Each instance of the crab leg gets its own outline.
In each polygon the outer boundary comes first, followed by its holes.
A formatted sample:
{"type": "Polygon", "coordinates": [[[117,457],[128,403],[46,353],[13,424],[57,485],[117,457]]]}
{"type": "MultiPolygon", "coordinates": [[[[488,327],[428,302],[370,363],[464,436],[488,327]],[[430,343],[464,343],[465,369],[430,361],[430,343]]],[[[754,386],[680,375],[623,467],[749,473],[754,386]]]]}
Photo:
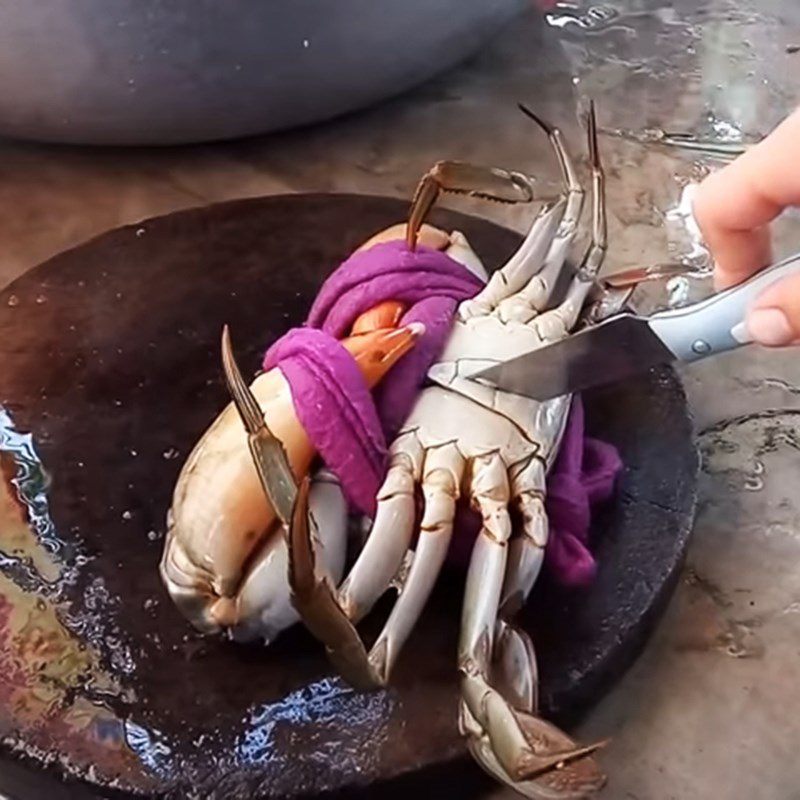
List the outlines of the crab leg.
{"type": "Polygon", "coordinates": [[[417,245],[420,228],[441,194],[446,193],[462,194],[510,204],[533,202],[534,194],[531,178],[521,173],[497,168],[480,166],[458,161],[439,161],[423,177],[418,184],[412,201],[406,233],[406,241],[409,248],[413,250],[417,245]]]}
{"type": "MultiPolygon", "coordinates": [[[[293,603],[290,588],[287,579],[289,550],[280,526],[276,526],[268,542],[247,574],[241,589],[234,600],[234,615],[238,622],[229,629],[232,640],[243,642],[260,640],[269,645],[283,631],[300,621],[300,617],[293,603]]],[[[348,526],[347,517],[347,504],[338,481],[327,469],[319,469],[312,479],[309,491],[309,508],[308,519],[317,562],[321,573],[335,584],[341,580],[346,564],[348,526]]]]}
{"type": "Polygon", "coordinates": [[[589,148],[592,171],[592,238],[564,300],[547,321],[546,327],[540,326],[538,318],[533,318],[528,324],[536,329],[544,342],[563,337],[573,330],[584,307],[587,298],[596,286],[596,281],[606,255],[607,245],[607,231],[605,185],[605,178],[599,154],[595,110],[592,102],[588,118],[588,128],[589,148]]]}
{"type": "Polygon", "coordinates": [[[504,647],[505,667],[520,666],[526,655],[536,660],[528,639],[501,621],[501,601],[507,570],[511,523],[508,511],[510,489],[505,467],[499,455],[491,455],[476,463],[471,494],[483,517],[483,527],[474,549],[468,574],[459,651],[459,667],[462,674],[461,728],[470,740],[470,748],[477,759],[488,771],[530,798],[568,800],[584,797],[587,792],[600,789],[605,780],[590,756],[604,744],[579,746],[554,726],[536,716],[535,669],[530,665],[525,680],[512,683],[513,693],[524,708],[516,708],[489,681],[496,651],[498,632],[507,637],[504,647]]]}
{"type": "Polygon", "coordinates": [[[381,676],[383,682],[387,681],[401,649],[410,634],[428,599],[445,560],[452,536],[455,509],[465,465],[465,461],[454,442],[427,450],[422,480],[422,487],[425,503],[419,538],[409,570],[388,620],[369,657],[381,676]]]}
{"type": "Polygon", "coordinates": [[[536,271],[543,267],[551,243],[561,226],[567,206],[567,198],[561,197],[554,203],[545,204],[539,212],[520,247],[503,267],[493,272],[484,288],[474,297],[461,303],[459,307],[458,318],[463,321],[478,317],[484,317],[490,313],[504,300],[524,287],[536,271]]]}
{"type": "MultiPolygon", "coordinates": [[[[504,772],[516,783],[535,771],[551,765],[550,752],[539,753],[534,748],[535,741],[529,740],[520,720],[502,696],[488,684],[494,646],[494,636],[507,562],[509,540],[512,528],[508,508],[510,489],[505,466],[498,454],[491,454],[475,462],[472,484],[472,499],[483,517],[483,527],[475,544],[467,577],[458,661],[462,676],[462,702],[473,726],[477,725],[481,732],[479,738],[488,738],[491,750],[499,761],[504,772]]],[[[558,752],[559,759],[563,759],[564,753],[558,752]]]]}
{"type": "Polygon", "coordinates": [[[502,594],[502,605],[504,616],[510,617],[522,608],[540,572],[549,533],[548,518],[545,511],[544,496],[546,466],[541,459],[533,455],[528,462],[511,471],[513,495],[516,499],[522,522],[523,535],[512,540],[509,549],[509,567],[502,594]]]}
{"type": "Polygon", "coordinates": [[[334,591],[327,579],[317,574],[315,554],[308,521],[308,504],[309,484],[306,478],[299,488],[289,527],[289,569],[293,603],[307,629],[317,638],[325,644],[329,658],[344,679],[358,690],[369,690],[378,685],[378,678],[369,670],[366,651],[358,633],[339,604],[334,591]]]}
{"type": "Polygon", "coordinates": [[[501,598],[493,658],[492,683],[515,709],[534,714],[538,712],[538,678],[535,652],[529,636],[509,621],[523,608],[541,570],[549,533],[549,523],[545,508],[546,464],[535,456],[509,470],[512,495],[516,500],[522,524],[522,535],[510,539],[508,560],[501,598]]]}
{"type": "Polygon", "coordinates": [[[573,324],[568,327],[573,327],[588,295],[597,279],[607,251],[607,225],[605,183],[605,176],[599,154],[596,117],[594,103],[591,103],[588,119],[589,150],[592,172],[592,240],[588,247],[566,299],[561,307],[573,324]]]}
{"type": "MultiPolygon", "coordinates": [[[[374,532],[366,544],[371,547],[369,554],[362,553],[359,563],[379,569],[380,579],[363,580],[354,592],[345,585],[341,602],[334,589],[322,579],[314,578],[313,552],[309,542],[307,528],[294,528],[290,538],[290,580],[298,600],[297,606],[304,620],[325,645],[331,660],[347,680],[357,688],[374,688],[386,685],[399,654],[430,595],[445,559],[452,534],[453,520],[465,463],[455,444],[448,443],[428,451],[421,474],[425,506],[418,541],[407,574],[401,584],[398,598],[386,623],[374,646],[367,652],[351,620],[369,610],[379,596],[385,592],[403,560],[402,544],[407,546],[415,517],[404,515],[401,530],[377,525],[384,520],[380,507],[376,521],[377,537],[374,532]],[[390,568],[381,568],[381,559],[374,556],[389,553],[390,568]]],[[[401,490],[410,477],[420,473],[414,453],[421,451],[412,432],[395,462],[401,470],[401,490]]],[[[397,478],[389,475],[386,482],[393,485],[397,478]]]]}
{"type": "Polygon", "coordinates": [[[307,629],[324,644],[329,659],[343,678],[357,690],[367,691],[381,686],[381,677],[370,663],[368,654],[358,632],[339,602],[335,588],[317,571],[315,555],[308,523],[307,502],[308,488],[304,484],[298,493],[297,502],[289,529],[289,583],[291,587],[293,603],[307,629]]]}
{"type": "Polygon", "coordinates": [[[522,246],[505,266],[496,272],[485,289],[469,303],[465,304],[461,313],[462,318],[485,315],[494,311],[505,322],[513,319],[526,322],[545,308],[553,293],[565,264],[568,251],[574,237],[583,210],[584,192],[560,131],[542,120],[526,107],[520,104],[521,111],[538,125],[548,136],[557,158],[565,188],[566,200],[557,229],[547,239],[548,248],[546,258],[534,248],[540,239],[532,229],[522,246]]]}
{"type": "Polygon", "coordinates": [[[386,591],[400,571],[412,540],[416,515],[415,487],[421,475],[423,460],[423,449],[415,433],[411,432],[402,436],[393,444],[387,474],[377,498],[377,510],[372,529],[347,578],[341,586],[339,592],[340,602],[351,620],[358,622],[369,612],[377,601],[386,591]]]}
{"type": "MultiPolygon", "coordinates": [[[[494,651],[489,683],[504,697],[513,708],[531,714],[536,714],[538,710],[538,673],[536,657],[532,642],[529,636],[504,618],[504,608],[501,603],[501,615],[498,619],[495,628],[494,651]]],[[[513,570],[509,562],[507,576],[513,570]]]]}
{"type": "Polygon", "coordinates": [[[674,132],[664,132],[655,141],[659,144],[713,156],[725,161],[731,161],[743,154],[753,147],[755,143],[733,142],[728,142],[716,140],[705,140],[697,138],[691,134],[674,132]]]}
{"type": "Polygon", "coordinates": [[[567,203],[561,223],[555,235],[542,267],[519,292],[502,300],[497,307],[496,312],[504,322],[511,320],[526,322],[545,309],[552,296],[564,266],[582,214],[585,194],[573,162],[564,143],[560,130],[549,125],[526,107],[520,104],[519,108],[545,132],[550,140],[558,160],[567,194],[567,203]]]}

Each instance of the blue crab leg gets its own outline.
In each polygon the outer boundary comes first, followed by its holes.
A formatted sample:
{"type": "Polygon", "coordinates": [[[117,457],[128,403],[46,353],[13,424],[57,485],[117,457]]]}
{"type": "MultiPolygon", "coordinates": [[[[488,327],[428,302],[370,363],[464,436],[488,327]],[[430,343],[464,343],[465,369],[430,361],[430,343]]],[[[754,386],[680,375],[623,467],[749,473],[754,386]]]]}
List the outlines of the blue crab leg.
{"type": "Polygon", "coordinates": [[[595,105],[591,102],[589,111],[587,128],[589,147],[589,152],[592,174],[592,239],[576,275],[582,284],[597,278],[606,254],[608,237],[607,230],[606,200],[605,191],[605,175],[600,158],[598,141],[595,105]]]}
{"type": "Polygon", "coordinates": [[[592,238],[565,298],[558,310],[558,316],[563,325],[563,336],[573,330],[583,309],[590,292],[596,287],[597,280],[604,261],[607,249],[607,229],[605,183],[605,177],[599,153],[596,117],[594,103],[591,103],[588,118],[588,130],[589,150],[592,174],[592,238]]]}
{"type": "Polygon", "coordinates": [[[595,324],[624,311],[628,306],[635,291],[641,284],[665,280],[690,274],[693,270],[692,266],[678,262],[668,262],[645,267],[635,267],[606,277],[596,282],[588,297],[586,306],[581,316],[580,324],[583,326],[595,324]]]}
{"type": "Polygon", "coordinates": [[[716,157],[724,161],[731,161],[737,158],[751,148],[754,144],[738,142],[730,142],[699,139],[691,134],[672,132],[661,132],[655,141],[660,144],[716,157]]]}
{"type": "Polygon", "coordinates": [[[473,298],[464,301],[459,305],[458,316],[459,320],[464,321],[491,314],[503,300],[522,289],[534,274],[543,267],[552,242],[561,227],[567,204],[566,198],[562,197],[554,203],[543,205],[520,247],[504,266],[492,273],[484,288],[473,298]]]}
{"type": "MultiPolygon", "coordinates": [[[[561,222],[550,245],[543,265],[521,290],[501,301],[497,307],[497,313],[503,321],[516,320],[524,323],[547,308],[566,262],[569,249],[574,239],[583,210],[585,192],[580,182],[573,162],[564,143],[561,131],[545,122],[524,105],[520,104],[519,109],[545,132],[551,143],[558,161],[566,191],[567,203],[561,222]]],[[[525,257],[525,253],[518,253],[514,258],[525,257]]]]}
{"type": "MultiPolygon", "coordinates": [[[[593,104],[590,110],[588,127],[589,151],[592,164],[592,239],[564,302],[558,307],[554,322],[550,320],[547,330],[539,330],[542,326],[537,317],[528,324],[537,328],[543,340],[557,339],[569,334],[577,323],[587,297],[596,286],[597,275],[605,258],[607,234],[605,207],[605,181],[597,143],[597,126],[593,104]]],[[[525,527],[525,535],[514,540],[511,546],[509,573],[506,580],[505,601],[517,594],[520,598],[518,604],[524,602],[533,587],[539,572],[544,545],[547,539],[546,518],[544,526],[537,530],[534,525],[535,517],[525,527]]],[[[517,467],[515,480],[519,485],[514,495],[528,503],[529,508],[522,508],[524,519],[528,511],[538,515],[540,504],[536,493],[541,490],[543,500],[544,476],[553,453],[547,453],[542,461],[535,459],[517,467]],[[533,494],[527,497],[523,489],[532,490],[533,494]]]]}
{"type": "Polygon", "coordinates": [[[307,477],[302,482],[298,492],[289,527],[288,541],[289,547],[289,571],[293,602],[306,628],[318,639],[324,643],[329,658],[344,679],[357,689],[367,691],[381,685],[381,679],[370,666],[366,649],[357,631],[338,602],[335,591],[325,578],[318,574],[308,518],[308,497],[310,484],[307,477]]]}
{"type": "Polygon", "coordinates": [[[412,542],[416,517],[415,488],[421,478],[425,452],[414,431],[400,434],[391,447],[389,468],[377,498],[377,511],[370,533],[349,574],[339,589],[339,599],[351,620],[358,622],[368,613],[400,573],[412,542]]]}
{"type": "Polygon", "coordinates": [[[530,203],[537,199],[533,187],[533,179],[519,172],[456,161],[439,161],[420,179],[411,203],[406,233],[406,244],[412,250],[416,248],[420,229],[431,210],[442,193],[459,194],[507,204],[530,203]]]}
{"type": "Polygon", "coordinates": [[[544,230],[538,218],[522,245],[506,264],[492,275],[486,287],[472,300],[462,304],[459,315],[463,320],[496,312],[502,321],[517,320],[526,322],[547,307],[566,263],[567,255],[574,238],[582,213],[585,194],[573,162],[564,143],[561,131],[545,122],[521,103],[519,109],[546,133],[556,155],[562,175],[565,192],[559,199],[564,202],[557,226],[544,230]]]}
{"type": "Polygon", "coordinates": [[[390,615],[370,655],[370,660],[387,682],[403,646],[420,616],[443,566],[451,541],[457,501],[466,461],[454,442],[427,449],[423,468],[421,486],[424,499],[424,510],[420,524],[419,535],[409,569],[390,615]]]}
{"type": "Polygon", "coordinates": [[[757,142],[738,142],[700,138],[693,134],[682,132],[672,132],[659,129],[640,131],[604,129],[605,134],[646,146],[650,145],[670,147],[703,154],[721,161],[732,161],[754,146],[757,142]]]}
{"type": "Polygon", "coordinates": [[[395,454],[395,472],[390,471],[381,493],[376,525],[381,522],[383,533],[373,533],[368,542],[376,541],[368,556],[364,551],[359,559],[363,568],[372,567],[380,577],[363,582],[354,596],[345,583],[340,593],[316,573],[314,555],[306,517],[302,509],[296,510],[290,530],[290,581],[295,597],[295,605],[308,628],[324,643],[330,659],[348,682],[359,690],[386,686],[401,649],[411,632],[430,595],[445,559],[452,534],[455,507],[466,461],[453,443],[429,449],[422,464],[415,457],[414,432],[395,454]],[[407,549],[414,528],[413,485],[420,479],[425,505],[417,543],[406,574],[399,581],[399,595],[378,639],[368,653],[357,632],[353,620],[362,615],[389,586],[403,562],[405,551],[387,541],[387,534],[394,537],[407,549]],[[380,512],[390,510],[389,501],[399,496],[412,513],[400,506],[401,516],[393,520],[380,512]],[[387,571],[380,556],[382,546],[390,566],[387,571]],[[358,603],[370,594],[366,606],[358,603]]]}
{"type": "MultiPolygon", "coordinates": [[[[481,513],[484,525],[474,547],[467,578],[459,653],[459,666],[462,676],[461,725],[470,742],[470,749],[484,767],[530,798],[573,800],[602,787],[605,780],[590,756],[606,743],[580,746],[553,725],[528,711],[517,709],[488,681],[496,653],[496,633],[508,560],[508,549],[512,528],[508,507],[511,491],[506,468],[499,454],[490,454],[475,461],[471,485],[473,502],[481,513]]],[[[526,643],[517,638],[516,648],[526,643]]]]}

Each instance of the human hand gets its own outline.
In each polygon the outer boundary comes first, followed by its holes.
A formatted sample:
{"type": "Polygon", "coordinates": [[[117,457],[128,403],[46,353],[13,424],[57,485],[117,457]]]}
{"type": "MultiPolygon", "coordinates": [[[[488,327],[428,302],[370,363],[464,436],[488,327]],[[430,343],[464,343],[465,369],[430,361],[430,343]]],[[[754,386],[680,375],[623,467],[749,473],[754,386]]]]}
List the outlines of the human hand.
{"type": "MultiPolygon", "coordinates": [[[[796,110],[763,140],[726,167],[712,174],[699,185],[694,204],[695,218],[715,260],[714,280],[717,288],[722,289],[738,284],[770,264],[772,252],[769,224],[787,207],[800,205],[800,110],[796,110]]],[[[748,313],[747,328],[751,338],[762,345],[776,347],[800,342],[800,276],[784,280],[769,288],[760,296],[748,313]]]]}

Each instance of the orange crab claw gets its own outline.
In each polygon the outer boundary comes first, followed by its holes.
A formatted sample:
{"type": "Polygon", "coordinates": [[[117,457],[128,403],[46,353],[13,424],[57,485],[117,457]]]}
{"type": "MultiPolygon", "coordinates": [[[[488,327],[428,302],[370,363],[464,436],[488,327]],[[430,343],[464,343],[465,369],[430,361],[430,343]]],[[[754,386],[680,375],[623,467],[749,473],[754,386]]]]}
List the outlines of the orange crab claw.
{"type": "Polygon", "coordinates": [[[421,323],[412,323],[400,328],[384,328],[352,336],[342,341],[342,345],[349,351],[354,358],[368,386],[372,389],[403,356],[411,350],[417,340],[424,332],[425,328],[421,323]]]}
{"type": "Polygon", "coordinates": [[[405,304],[390,300],[379,304],[367,311],[357,318],[352,327],[350,335],[355,336],[380,329],[395,328],[399,325],[402,317],[406,310],[405,304]]]}

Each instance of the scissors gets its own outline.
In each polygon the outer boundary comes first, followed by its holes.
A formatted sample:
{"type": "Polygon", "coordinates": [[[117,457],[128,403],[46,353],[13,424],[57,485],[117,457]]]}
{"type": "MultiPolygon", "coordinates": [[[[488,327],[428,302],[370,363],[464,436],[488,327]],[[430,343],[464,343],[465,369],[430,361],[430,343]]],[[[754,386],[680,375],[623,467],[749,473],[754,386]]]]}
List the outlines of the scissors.
{"type": "Polygon", "coordinates": [[[534,349],[508,360],[472,373],[470,379],[496,388],[541,401],[614,383],[639,375],[655,367],[675,362],[688,364],[750,344],[745,321],[748,309],[762,292],[777,281],[800,273],[800,252],[760,272],[746,282],[711,296],[695,304],[672,310],[657,312],[648,317],[625,311],[613,315],[557,342],[534,349]]]}

